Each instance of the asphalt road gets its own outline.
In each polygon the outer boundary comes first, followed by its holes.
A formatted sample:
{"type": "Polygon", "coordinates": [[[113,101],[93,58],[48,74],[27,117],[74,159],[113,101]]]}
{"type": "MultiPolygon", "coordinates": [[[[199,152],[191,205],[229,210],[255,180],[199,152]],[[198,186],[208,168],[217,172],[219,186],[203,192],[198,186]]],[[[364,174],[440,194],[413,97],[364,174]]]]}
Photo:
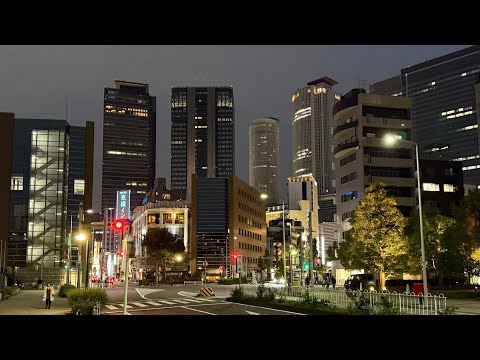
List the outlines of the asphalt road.
{"type": "MultiPolygon", "coordinates": [[[[214,292],[216,296],[206,297],[198,297],[201,286],[181,285],[176,285],[172,286],[167,285],[156,287],[141,287],[129,286],[127,302],[127,314],[132,315],[304,315],[298,313],[249,305],[237,304],[225,301],[225,298],[229,296],[234,286],[222,286],[208,285],[214,292]]],[[[124,311],[123,309],[124,289],[122,286],[107,290],[109,301],[102,311],[102,314],[109,315],[123,315],[124,311]]]]}

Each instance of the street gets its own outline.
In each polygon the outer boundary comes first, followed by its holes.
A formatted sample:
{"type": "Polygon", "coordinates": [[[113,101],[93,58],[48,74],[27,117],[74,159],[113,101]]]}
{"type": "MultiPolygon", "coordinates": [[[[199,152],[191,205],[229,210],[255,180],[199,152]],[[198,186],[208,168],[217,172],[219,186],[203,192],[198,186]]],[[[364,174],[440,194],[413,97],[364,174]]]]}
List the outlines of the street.
{"type": "MultiPolygon", "coordinates": [[[[216,296],[208,297],[196,297],[202,286],[198,285],[194,286],[190,285],[175,285],[173,286],[166,285],[157,287],[129,287],[128,291],[127,314],[132,315],[303,315],[303,314],[261,307],[233,303],[225,301],[225,298],[229,296],[231,290],[236,286],[220,285],[208,285],[214,292],[216,296]]],[[[124,287],[119,287],[107,290],[110,302],[102,309],[102,314],[109,315],[123,315],[123,301],[124,287]]]]}

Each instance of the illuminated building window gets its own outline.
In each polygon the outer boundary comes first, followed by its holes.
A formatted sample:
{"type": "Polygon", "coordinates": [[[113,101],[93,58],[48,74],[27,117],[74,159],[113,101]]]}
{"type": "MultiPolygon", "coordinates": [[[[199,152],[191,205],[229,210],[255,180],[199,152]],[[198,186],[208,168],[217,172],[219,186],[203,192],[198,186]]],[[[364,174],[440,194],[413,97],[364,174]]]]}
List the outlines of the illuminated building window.
{"type": "Polygon", "coordinates": [[[81,179],[74,179],[74,195],[84,195],[85,185],[85,180],[81,179]]]}
{"type": "Polygon", "coordinates": [[[440,191],[440,186],[439,184],[431,183],[423,183],[423,190],[426,191],[440,191]]]}
{"type": "Polygon", "coordinates": [[[172,219],[172,214],[170,213],[164,213],[163,216],[163,223],[166,224],[172,224],[173,220],[172,219]]]}
{"type": "Polygon", "coordinates": [[[23,177],[21,176],[12,176],[11,179],[11,190],[16,191],[22,191],[23,189],[23,177]]]}
{"type": "Polygon", "coordinates": [[[451,184],[444,184],[444,192],[454,192],[454,186],[451,184]]]}

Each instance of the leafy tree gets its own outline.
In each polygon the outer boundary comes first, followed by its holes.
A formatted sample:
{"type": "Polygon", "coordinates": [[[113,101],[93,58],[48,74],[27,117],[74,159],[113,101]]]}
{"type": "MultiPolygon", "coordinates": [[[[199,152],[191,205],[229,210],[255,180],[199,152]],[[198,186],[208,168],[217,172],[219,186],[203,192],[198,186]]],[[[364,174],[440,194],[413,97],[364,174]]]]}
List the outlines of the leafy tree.
{"type": "Polygon", "coordinates": [[[337,254],[340,261],[346,269],[363,269],[369,272],[379,272],[381,289],[385,286],[386,275],[401,271],[405,268],[407,243],[404,234],[404,229],[406,225],[406,220],[397,207],[395,199],[387,196],[386,184],[380,182],[372,184],[365,189],[365,193],[359,204],[354,211],[351,221],[352,228],[346,234],[346,239],[339,248],[337,254]]]}
{"type": "MultiPolygon", "coordinates": [[[[425,256],[427,273],[433,271],[437,273],[439,277],[439,282],[442,283],[444,275],[448,270],[440,263],[440,254],[445,251],[444,234],[447,229],[455,225],[455,219],[442,215],[437,208],[426,207],[422,209],[423,217],[423,228],[425,251],[425,256]]],[[[407,236],[408,246],[408,260],[407,271],[411,274],[422,274],[421,261],[421,243],[419,219],[419,214],[417,210],[410,218],[405,232],[407,236]]]]}
{"type": "Polygon", "coordinates": [[[161,263],[164,273],[164,280],[166,270],[163,265],[172,261],[175,254],[182,253],[185,251],[185,247],[183,243],[183,239],[178,238],[172,234],[165,228],[149,228],[141,245],[147,248],[147,257],[152,258],[155,264],[156,282],[158,285],[158,269],[161,263]]]}
{"type": "Polygon", "coordinates": [[[271,268],[272,264],[272,259],[269,252],[267,248],[265,250],[265,254],[264,256],[259,258],[258,265],[260,268],[262,272],[262,279],[260,280],[263,280],[263,271],[266,271],[267,273],[267,278],[268,276],[268,270],[271,268]]]}

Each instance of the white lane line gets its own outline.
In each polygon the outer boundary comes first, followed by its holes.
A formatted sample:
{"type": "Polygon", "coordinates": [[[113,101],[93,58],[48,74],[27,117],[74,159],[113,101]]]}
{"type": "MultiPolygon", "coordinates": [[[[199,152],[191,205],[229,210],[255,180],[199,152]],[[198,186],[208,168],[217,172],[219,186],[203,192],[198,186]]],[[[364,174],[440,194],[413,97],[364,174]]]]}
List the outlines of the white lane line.
{"type": "Polygon", "coordinates": [[[177,303],[184,304],[189,304],[189,302],[187,301],[182,300],[178,299],[170,299],[173,301],[177,303]]]}
{"type": "Polygon", "coordinates": [[[182,300],[184,300],[184,301],[197,303],[201,303],[203,301],[195,299],[186,298],[182,300]]]}
{"type": "MultiPolygon", "coordinates": [[[[130,310],[130,312],[149,311],[155,311],[168,309],[172,309],[180,307],[185,307],[182,305],[177,305],[175,306],[164,306],[160,308],[158,307],[154,308],[152,307],[148,308],[134,309],[130,310]]],[[[221,301],[223,302],[209,303],[197,304],[193,304],[189,305],[190,310],[194,307],[212,306],[216,306],[220,304],[226,304],[231,302],[221,301]]],[[[124,310],[117,310],[115,311],[108,311],[104,313],[106,314],[111,314],[121,312],[124,310]]]]}
{"type": "Polygon", "coordinates": [[[149,301],[145,303],[147,303],[147,304],[155,306],[161,306],[162,304],[157,303],[159,302],[149,301]]]}
{"type": "MultiPolygon", "coordinates": [[[[127,304],[126,308],[127,306],[127,310],[128,308],[132,308],[132,306],[127,304]]],[[[119,304],[119,307],[120,305],[123,309],[124,305],[125,304],[119,304]]]]}
{"type": "Polygon", "coordinates": [[[137,302],[131,302],[131,304],[133,304],[139,307],[146,307],[148,306],[143,303],[137,302]]]}
{"type": "Polygon", "coordinates": [[[209,302],[213,302],[217,300],[214,299],[211,299],[202,297],[198,297],[198,300],[209,302]]]}
{"type": "Polygon", "coordinates": [[[109,304],[106,305],[104,306],[111,310],[117,310],[117,307],[112,305],[107,305],[109,304]]]}
{"type": "Polygon", "coordinates": [[[177,303],[171,301],[163,300],[157,300],[155,301],[160,302],[164,304],[171,305],[177,305],[177,303]]]}
{"type": "Polygon", "coordinates": [[[184,306],[182,306],[180,307],[188,310],[191,310],[207,314],[212,315],[216,315],[218,314],[208,312],[201,310],[188,307],[184,306]]]}
{"type": "Polygon", "coordinates": [[[151,293],[160,291],[164,291],[164,289],[149,289],[135,288],[135,289],[137,292],[143,299],[148,300],[150,300],[145,296],[151,293]]]}
{"type": "Polygon", "coordinates": [[[281,312],[293,314],[298,315],[307,315],[305,314],[288,311],[276,309],[271,308],[267,308],[259,306],[252,305],[246,304],[245,304],[230,302],[236,304],[241,305],[258,308],[268,310],[281,312]]]}

